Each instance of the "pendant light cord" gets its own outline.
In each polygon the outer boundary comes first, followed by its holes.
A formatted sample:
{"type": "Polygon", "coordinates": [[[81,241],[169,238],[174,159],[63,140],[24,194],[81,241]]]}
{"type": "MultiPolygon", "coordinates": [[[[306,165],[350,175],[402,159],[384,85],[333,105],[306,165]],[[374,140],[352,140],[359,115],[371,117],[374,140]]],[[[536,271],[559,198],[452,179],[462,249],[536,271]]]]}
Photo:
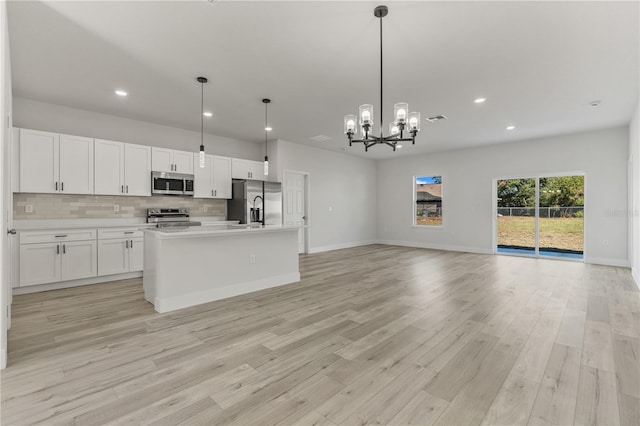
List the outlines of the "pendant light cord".
{"type": "Polygon", "coordinates": [[[380,137],[383,138],[383,49],[382,28],[383,24],[382,23],[383,16],[380,16],[379,21],[380,19],[380,124],[379,122],[380,129],[380,137]]]}
{"type": "Polygon", "coordinates": [[[204,150],[203,139],[204,114],[203,97],[203,92],[204,82],[201,82],[201,115],[200,113],[201,119],[201,139],[200,150],[202,151],[204,150]]]}
{"type": "Polygon", "coordinates": [[[267,135],[268,117],[268,103],[265,103],[265,158],[268,157],[268,139],[267,135]]]}

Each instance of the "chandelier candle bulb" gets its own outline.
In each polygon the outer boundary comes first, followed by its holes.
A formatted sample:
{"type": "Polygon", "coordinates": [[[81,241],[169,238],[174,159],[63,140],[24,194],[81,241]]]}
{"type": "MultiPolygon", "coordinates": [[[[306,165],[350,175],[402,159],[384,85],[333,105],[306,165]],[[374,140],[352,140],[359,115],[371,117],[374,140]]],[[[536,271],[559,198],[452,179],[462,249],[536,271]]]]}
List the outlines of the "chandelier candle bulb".
{"type": "Polygon", "coordinates": [[[407,117],[408,105],[407,103],[396,103],[394,106],[394,110],[395,122],[396,124],[403,123],[404,123],[407,117]]]}
{"type": "Polygon", "coordinates": [[[393,123],[390,123],[389,126],[389,131],[390,135],[395,135],[400,133],[399,127],[393,123]]]}
{"type": "Polygon", "coordinates": [[[416,132],[420,130],[420,126],[421,114],[418,112],[413,112],[409,114],[409,130],[412,132],[416,132]]]}
{"type": "Polygon", "coordinates": [[[351,114],[352,115],[346,115],[344,119],[344,133],[347,134],[351,133],[353,135],[357,134],[356,121],[357,119],[355,115],[351,114]]]}
{"type": "Polygon", "coordinates": [[[369,125],[369,126],[373,125],[373,105],[369,104],[365,104],[360,106],[359,111],[360,109],[360,116],[361,120],[360,125],[362,126],[369,125]]]}

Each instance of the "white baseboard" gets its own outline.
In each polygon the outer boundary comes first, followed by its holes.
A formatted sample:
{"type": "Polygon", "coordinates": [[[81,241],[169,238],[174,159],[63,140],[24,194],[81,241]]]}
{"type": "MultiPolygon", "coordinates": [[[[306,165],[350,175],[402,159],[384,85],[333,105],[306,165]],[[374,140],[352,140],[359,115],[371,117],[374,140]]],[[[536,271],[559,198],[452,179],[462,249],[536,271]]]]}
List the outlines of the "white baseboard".
{"type": "Polygon", "coordinates": [[[26,294],[45,291],[67,288],[100,283],[126,279],[137,278],[144,276],[141,270],[140,272],[134,272],[122,274],[103,276],[77,280],[52,283],[20,287],[14,287],[12,291],[14,295],[26,294]]]}
{"type": "Polygon", "coordinates": [[[622,267],[629,268],[630,266],[628,260],[623,260],[607,258],[599,258],[589,256],[585,258],[585,263],[609,266],[622,267]]]}
{"type": "Polygon", "coordinates": [[[363,241],[346,243],[319,247],[314,247],[309,249],[309,254],[311,254],[342,249],[350,248],[368,245],[375,244],[379,242],[375,240],[369,240],[367,241],[363,241]]]}
{"type": "Polygon", "coordinates": [[[283,285],[300,281],[300,274],[296,272],[263,279],[230,285],[226,287],[213,289],[167,298],[160,298],[156,297],[153,301],[149,300],[153,304],[156,311],[162,313],[210,302],[253,292],[283,285]]]}
{"type": "Polygon", "coordinates": [[[440,250],[448,251],[465,252],[479,254],[493,254],[492,250],[479,247],[449,245],[424,243],[409,241],[383,240],[376,242],[380,244],[391,245],[409,247],[422,248],[440,250]]]}
{"type": "Polygon", "coordinates": [[[7,350],[6,348],[2,348],[0,351],[0,369],[5,369],[7,365],[7,350]]]}

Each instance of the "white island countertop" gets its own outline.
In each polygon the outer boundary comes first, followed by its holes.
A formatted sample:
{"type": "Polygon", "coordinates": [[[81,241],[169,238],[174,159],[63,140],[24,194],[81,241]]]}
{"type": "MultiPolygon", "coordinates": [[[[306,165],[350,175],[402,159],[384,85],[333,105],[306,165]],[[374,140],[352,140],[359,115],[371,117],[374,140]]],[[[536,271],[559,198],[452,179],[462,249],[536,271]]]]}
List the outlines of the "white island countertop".
{"type": "Polygon", "coordinates": [[[267,225],[261,226],[233,224],[222,224],[220,225],[194,226],[184,227],[170,227],[145,229],[151,236],[161,239],[194,238],[201,237],[208,237],[217,235],[222,236],[232,236],[247,233],[255,234],[299,230],[300,226],[289,226],[267,225]]]}

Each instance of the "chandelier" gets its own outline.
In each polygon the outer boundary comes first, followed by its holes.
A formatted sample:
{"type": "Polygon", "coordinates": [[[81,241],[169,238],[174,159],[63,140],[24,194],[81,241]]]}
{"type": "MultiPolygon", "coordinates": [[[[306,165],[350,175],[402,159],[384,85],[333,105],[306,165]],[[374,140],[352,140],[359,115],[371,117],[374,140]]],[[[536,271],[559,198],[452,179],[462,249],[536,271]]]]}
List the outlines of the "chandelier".
{"type": "Polygon", "coordinates": [[[372,134],[374,119],[373,105],[369,104],[364,104],[359,107],[359,118],[352,114],[344,116],[344,131],[348,138],[350,147],[354,143],[363,143],[366,151],[372,146],[378,144],[384,144],[392,147],[394,151],[399,147],[398,143],[411,141],[415,145],[415,138],[420,129],[420,112],[414,112],[408,113],[408,104],[403,102],[394,104],[394,120],[389,126],[389,136],[383,136],[383,57],[382,34],[382,18],[388,14],[388,10],[387,6],[379,6],[374,9],[374,16],[379,18],[380,26],[380,137],[372,134]],[[364,137],[360,139],[354,139],[359,130],[359,126],[364,137]],[[405,137],[405,131],[411,136],[405,137]]]}

